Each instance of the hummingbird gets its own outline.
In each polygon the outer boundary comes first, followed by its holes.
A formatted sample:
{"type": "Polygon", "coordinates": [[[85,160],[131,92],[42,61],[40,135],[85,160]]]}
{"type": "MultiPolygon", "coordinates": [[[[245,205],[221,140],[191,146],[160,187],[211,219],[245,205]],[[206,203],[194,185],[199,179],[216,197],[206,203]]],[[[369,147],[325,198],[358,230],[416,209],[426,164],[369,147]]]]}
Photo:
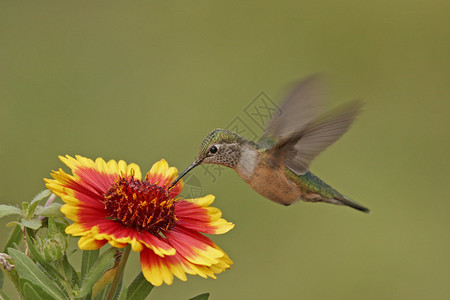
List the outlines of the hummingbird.
{"type": "Polygon", "coordinates": [[[308,202],[322,202],[351,207],[360,211],[369,212],[369,209],[357,203],[333,188],[311,172],[309,168],[312,161],[316,156],[340,138],[349,128],[361,110],[362,102],[358,100],[352,101],[325,113],[320,113],[321,95],[321,83],[320,76],[314,75],[300,82],[293,90],[281,105],[279,113],[274,115],[268,124],[261,138],[255,142],[227,129],[214,129],[202,141],[198,154],[193,163],[186,168],[171,185],[171,188],[187,173],[200,164],[218,164],[234,169],[238,175],[258,193],[270,200],[287,206],[301,199],[308,202]]]}

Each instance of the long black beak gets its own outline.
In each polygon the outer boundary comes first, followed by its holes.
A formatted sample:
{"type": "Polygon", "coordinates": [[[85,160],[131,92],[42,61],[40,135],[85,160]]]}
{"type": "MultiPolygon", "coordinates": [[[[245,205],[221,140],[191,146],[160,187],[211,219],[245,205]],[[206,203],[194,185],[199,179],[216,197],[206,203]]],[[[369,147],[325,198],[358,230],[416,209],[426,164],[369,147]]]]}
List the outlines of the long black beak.
{"type": "Polygon", "coordinates": [[[195,161],[182,172],[172,183],[169,188],[170,189],[183,177],[190,171],[202,162],[202,160],[198,160],[200,161],[195,161]]]}

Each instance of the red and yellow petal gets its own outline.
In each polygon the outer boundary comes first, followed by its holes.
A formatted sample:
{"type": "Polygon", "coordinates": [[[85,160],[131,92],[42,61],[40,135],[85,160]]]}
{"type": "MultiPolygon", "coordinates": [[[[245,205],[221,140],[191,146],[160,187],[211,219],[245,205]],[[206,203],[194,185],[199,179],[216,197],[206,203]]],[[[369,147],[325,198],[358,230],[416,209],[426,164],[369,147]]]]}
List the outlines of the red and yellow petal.
{"type": "MultiPolygon", "coordinates": [[[[104,209],[104,205],[100,201],[87,197],[87,200],[82,200],[81,204],[74,201],[77,198],[70,196],[63,196],[61,197],[66,204],[61,207],[61,211],[66,215],[66,217],[76,222],[83,224],[86,228],[90,228],[96,224],[98,220],[103,219],[108,217],[104,209]]],[[[84,195],[80,194],[78,197],[79,199],[83,199],[84,195]]]]}
{"type": "MultiPolygon", "coordinates": [[[[177,168],[173,167],[169,167],[167,160],[162,159],[155,163],[147,174],[146,179],[150,184],[154,184],[163,187],[167,187],[178,177],[178,172],[177,168]]],[[[180,193],[183,188],[184,184],[180,179],[174,187],[170,189],[169,193],[170,197],[174,198],[180,193]]]]}
{"type": "Polygon", "coordinates": [[[178,220],[178,224],[187,228],[204,233],[215,234],[219,234],[226,233],[234,227],[234,224],[225,220],[226,219],[221,218],[222,214],[219,209],[209,206],[214,200],[214,195],[208,195],[204,197],[195,199],[188,199],[177,202],[175,210],[178,220]]]}
{"type": "Polygon", "coordinates": [[[106,182],[110,183],[115,181],[118,176],[114,176],[100,173],[92,169],[85,169],[84,172],[80,171],[81,175],[85,177],[91,176],[90,180],[85,180],[76,175],[70,175],[61,170],[57,171],[53,171],[52,176],[55,180],[45,179],[47,187],[64,200],[63,196],[71,196],[75,198],[79,204],[85,204],[93,201],[96,202],[101,201],[103,193],[108,190],[109,186],[106,185],[106,182]],[[83,200],[79,197],[85,198],[83,200]],[[103,185],[103,188],[99,187],[103,185]]]}
{"type": "Polygon", "coordinates": [[[113,161],[108,164],[101,158],[97,158],[95,162],[92,160],[78,155],[74,158],[67,155],[66,157],[59,157],[65,164],[71,168],[74,175],[80,182],[88,183],[94,192],[103,193],[108,190],[112,183],[121,175],[132,175],[129,173],[137,173],[140,177],[140,170],[138,166],[131,168],[123,161],[119,161],[119,164],[113,161]],[[130,172],[132,168],[133,172],[130,172]]]}
{"type": "MultiPolygon", "coordinates": [[[[146,279],[155,286],[160,286],[163,282],[170,285],[173,281],[173,275],[184,281],[187,280],[186,274],[197,275],[205,278],[210,277],[215,279],[215,274],[219,273],[230,267],[232,263],[224,252],[222,258],[217,262],[219,263],[208,266],[198,265],[186,260],[178,251],[175,255],[162,257],[155,255],[152,251],[146,250],[141,252],[141,265],[142,271],[146,279]]],[[[220,248],[216,248],[223,252],[220,248]]]]}
{"type": "Polygon", "coordinates": [[[69,205],[63,208],[69,213],[68,217],[77,222],[84,222],[84,219],[93,219],[105,217],[103,212],[104,208],[103,199],[103,194],[109,189],[111,185],[121,174],[128,175],[133,175],[140,178],[141,174],[139,167],[133,163],[128,165],[123,161],[117,162],[113,160],[106,162],[101,158],[98,158],[94,161],[77,155],[75,158],[68,156],[59,158],[71,168],[74,175],[70,175],[61,170],[52,172],[53,180],[45,179],[47,187],[64,200],[69,205]],[[79,209],[75,208],[79,205],[79,209]]]}
{"type": "Polygon", "coordinates": [[[92,190],[91,186],[90,186],[73,176],[67,174],[60,170],[59,172],[55,172],[51,175],[56,179],[52,180],[46,179],[47,187],[60,197],[67,204],[62,207],[62,212],[70,219],[77,222],[86,216],[94,214],[96,218],[105,216],[99,213],[103,211],[104,207],[103,203],[101,201],[102,199],[100,194],[92,190]]]}
{"type": "Polygon", "coordinates": [[[153,250],[158,256],[174,255],[176,250],[174,248],[161,238],[159,238],[146,231],[138,231],[134,229],[124,227],[111,220],[106,219],[102,220],[98,220],[96,226],[93,226],[91,232],[96,239],[105,239],[114,246],[119,244],[122,245],[131,244],[134,251],[139,252],[146,248],[153,250]]]}
{"type": "MultiPolygon", "coordinates": [[[[160,286],[164,282],[170,285],[173,281],[173,274],[181,275],[179,274],[184,272],[179,272],[179,264],[174,263],[170,264],[167,259],[162,258],[149,249],[144,249],[140,254],[141,266],[144,277],[152,284],[155,286],[160,286]]],[[[185,279],[182,275],[180,279],[185,279]]]]}
{"type": "Polygon", "coordinates": [[[106,244],[108,242],[105,240],[98,240],[94,238],[91,234],[89,234],[81,237],[78,242],[78,245],[81,250],[96,250],[100,248],[106,244]]]}
{"type": "Polygon", "coordinates": [[[65,204],[60,209],[60,210],[67,218],[76,222],[78,221],[78,214],[79,208],[77,205],[65,204]]]}
{"type": "Polygon", "coordinates": [[[45,180],[49,189],[53,190],[57,195],[62,194],[75,196],[76,191],[95,198],[100,196],[109,189],[112,183],[120,176],[129,176],[133,175],[136,179],[141,179],[141,172],[139,166],[132,164],[127,165],[124,161],[117,162],[113,160],[106,162],[101,158],[97,158],[95,162],[92,160],[78,155],[74,158],[67,155],[65,157],[61,156],[59,158],[68,166],[72,169],[73,175],[70,175],[61,170],[51,173],[55,180],[45,180]]]}
{"type": "Polygon", "coordinates": [[[73,236],[82,236],[90,234],[90,232],[91,228],[86,228],[79,223],[74,223],[66,227],[65,232],[73,236]]]}
{"type": "Polygon", "coordinates": [[[70,234],[73,236],[81,236],[79,243],[80,249],[87,250],[97,249],[107,243],[110,243],[113,247],[120,248],[124,248],[127,244],[131,244],[133,251],[139,252],[147,248],[152,251],[157,255],[162,257],[166,255],[174,255],[176,251],[172,246],[160,238],[158,238],[146,231],[140,232],[129,228],[125,228],[111,220],[105,219],[98,222],[93,226],[77,223],[73,223],[66,228],[66,233],[70,234]]]}
{"type": "Polygon", "coordinates": [[[94,161],[76,154],[75,158],[68,155],[64,156],[59,156],[60,160],[72,169],[73,173],[78,176],[83,173],[82,170],[85,169],[89,169],[96,170],[97,173],[111,175],[119,175],[128,176],[133,175],[136,179],[141,179],[141,172],[139,166],[133,163],[129,164],[122,160],[118,161],[112,160],[105,162],[102,158],[98,158],[94,161]]]}
{"type": "Polygon", "coordinates": [[[223,251],[217,249],[216,247],[212,246],[212,242],[208,238],[197,232],[180,226],[175,226],[173,229],[165,233],[167,239],[170,245],[174,247],[178,254],[182,255],[185,259],[194,264],[209,266],[219,263],[220,260],[224,255],[223,251]]]}

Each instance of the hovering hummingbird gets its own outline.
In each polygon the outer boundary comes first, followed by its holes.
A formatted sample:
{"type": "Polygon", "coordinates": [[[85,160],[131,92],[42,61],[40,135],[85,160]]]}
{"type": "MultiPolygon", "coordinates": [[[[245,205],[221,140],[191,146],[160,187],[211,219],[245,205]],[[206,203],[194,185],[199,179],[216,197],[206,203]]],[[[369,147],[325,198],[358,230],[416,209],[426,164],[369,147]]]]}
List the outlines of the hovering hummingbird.
{"type": "Polygon", "coordinates": [[[277,203],[289,205],[301,199],[310,202],[323,202],[348,206],[367,213],[369,209],[356,203],[333,188],[309,171],[309,167],[313,159],[321,152],[340,138],[348,129],[360,111],[362,105],[361,101],[350,102],[324,114],[319,114],[320,94],[320,81],[317,75],[308,78],[298,84],[292,92],[282,104],[279,113],[272,118],[259,141],[254,142],[231,131],[224,129],[215,129],[203,139],[197,156],[193,163],[173,181],[172,186],[192,169],[201,164],[218,164],[234,169],[240,177],[261,195],[277,203]]]}

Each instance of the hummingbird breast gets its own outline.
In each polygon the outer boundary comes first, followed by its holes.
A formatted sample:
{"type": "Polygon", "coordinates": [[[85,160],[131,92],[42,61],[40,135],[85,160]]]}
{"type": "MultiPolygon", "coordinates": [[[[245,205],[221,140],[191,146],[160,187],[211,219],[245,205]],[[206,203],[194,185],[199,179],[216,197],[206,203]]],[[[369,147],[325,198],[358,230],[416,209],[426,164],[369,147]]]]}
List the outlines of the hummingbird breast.
{"type": "Polygon", "coordinates": [[[280,204],[289,205],[300,199],[301,192],[297,185],[285,176],[284,167],[276,164],[271,164],[264,158],[265,154],[254,150],[252,151],[243,151],[240,162],[235,169],[239,176],[245,181],[257,192],[266,198],[280,204]]]}
{"type": "Polygon", "coordinates": [[[297,185],[294,182],[290,181],[286,178],[284,170],[281,168],[272,168],[268,166],[261,166],[256,171],[251,179],[248,183],[254,190],[263,196],[277,203],[285,205],[289,205],[299,200],[301,195],[301,192],[297,185]]]}

